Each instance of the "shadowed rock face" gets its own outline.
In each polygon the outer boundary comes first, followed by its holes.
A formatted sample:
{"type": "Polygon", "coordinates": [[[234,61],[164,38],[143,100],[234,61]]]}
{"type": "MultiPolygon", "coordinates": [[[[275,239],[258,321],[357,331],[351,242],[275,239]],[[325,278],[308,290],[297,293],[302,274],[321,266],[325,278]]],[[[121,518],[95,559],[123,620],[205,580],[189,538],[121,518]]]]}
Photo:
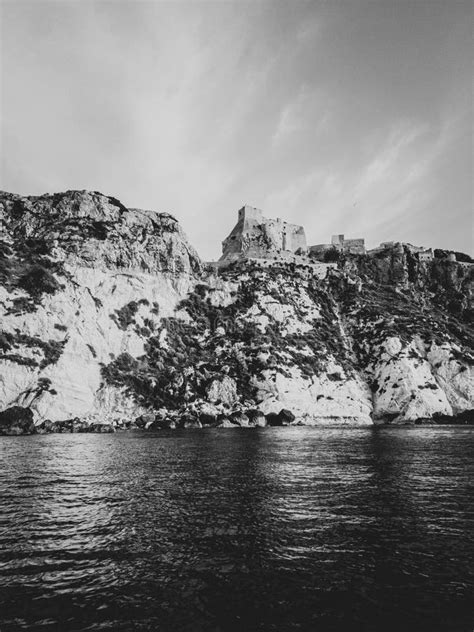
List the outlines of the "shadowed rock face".
{"type": "Polygon", "coordinates": [[[0,435],[12,435],[31,434],[35,433],[35,426],[33,420],[33,414],[31,410],[27,408],[23,408],[18,406],[14,406],[0,413],[0,435]]]}
{"type": "Polygon", "coordinates": [[[258,262],[239,262],[220,271],[218,276],[202,271],[201,262],[174,218],[167,214],[126,208],[117,200],[95,192],[73,191],[29,198],[0,193],[0,411],[16,407],[30,411],[39,430],[80,431],[105,421],[109,432],[119,420],[145,419],[144,427],[175,427],[181,423],[190,428],[202,425],[236,426],[296,423],[400,423],[422,419],[448,419],[474,409],[473,348],[472,327],[473,265],[439,258],[421,262],[409,247],[400,243],[375,256],[339,254],[338,267],[320,280],[309,265],[281,261],[265,267],[258,262]]]}

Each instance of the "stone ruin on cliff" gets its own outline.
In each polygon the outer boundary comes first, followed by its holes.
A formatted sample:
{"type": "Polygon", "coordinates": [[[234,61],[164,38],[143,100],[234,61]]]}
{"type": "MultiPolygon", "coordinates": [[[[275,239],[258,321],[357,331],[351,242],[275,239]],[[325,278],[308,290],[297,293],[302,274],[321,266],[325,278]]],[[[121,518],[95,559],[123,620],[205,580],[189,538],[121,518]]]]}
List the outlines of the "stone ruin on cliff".
{"type": "Polygon", "coordinates": [[[325,252],[329,250],[338,250],[336,251],[352,254],[366,254],[365,241],[363,238],[349,239],[345,238],[344,234],[338,234],[332,236],[330,244],[318,244],[310,247],[310,252],[315,255],[324,255],[325,252]]]}
{"type": "Polygon", "coordinates": [[[271,219],[264,217],[262,211],[246,204],[238,212],[238,220],[236,225],[229,235],[222,243],[223,253],[219,262],[229,262],[244,258],[261,259],[290,258],[294,255],[306,255],[307,249],[305,231],[302,226],[288,223],[280,219],[271,219]]]}

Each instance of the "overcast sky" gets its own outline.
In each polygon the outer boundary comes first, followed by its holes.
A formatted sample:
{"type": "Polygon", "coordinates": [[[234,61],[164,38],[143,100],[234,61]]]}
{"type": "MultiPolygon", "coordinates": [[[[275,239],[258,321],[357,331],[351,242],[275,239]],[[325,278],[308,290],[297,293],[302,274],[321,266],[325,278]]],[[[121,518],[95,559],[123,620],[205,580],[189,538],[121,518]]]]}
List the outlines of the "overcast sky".
{"type": "Polygon", "coordinates": [[[1,188],[26,195],[73,189],[93,189],[117,197],[126,205],[174,213],[203,259],[218,258],[222,242],[236,222],[237,209],[245,203],[260,207],[266,215],[305,225],[309,244],[329,241],[332,232],[366,238],[369,247],[390,239],[473,252],[472,123],[472,6],[470,0],[353,0],[262,2],[53,1],[1,1],[1,188]]]}

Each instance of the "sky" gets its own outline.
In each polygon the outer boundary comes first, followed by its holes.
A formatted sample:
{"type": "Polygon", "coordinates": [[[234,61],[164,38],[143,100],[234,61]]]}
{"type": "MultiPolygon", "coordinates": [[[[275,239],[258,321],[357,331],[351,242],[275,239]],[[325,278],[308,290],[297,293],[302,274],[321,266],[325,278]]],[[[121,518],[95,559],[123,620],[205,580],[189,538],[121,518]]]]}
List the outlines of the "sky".
{"type": "Polygon", "coordinates": [[[236,223],[237,211],[244,203],[263,209],[265,215],[304,225],[309,244],[326,243],[335,232],[350,238],[364,237],[369,248],[388,239],[473,253],[472,63],[472,2],[461,0],[194,1],[68,0],[0,0],[0,189],[30,195],[74,189],[97,190],[120,199],[127,206],[170,212],[178,219],[203,260],[219,258],[222,242],[236,223]]]}

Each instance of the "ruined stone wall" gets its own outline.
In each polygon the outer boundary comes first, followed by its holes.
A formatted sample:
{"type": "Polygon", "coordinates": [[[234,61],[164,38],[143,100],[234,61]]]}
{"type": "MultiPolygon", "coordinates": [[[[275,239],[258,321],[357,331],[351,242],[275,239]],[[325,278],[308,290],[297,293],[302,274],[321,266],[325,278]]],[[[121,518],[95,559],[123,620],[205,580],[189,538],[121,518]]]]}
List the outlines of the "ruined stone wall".
{"type": "Polygon", "coordinates": [[[343,250],[352,254],[365,254],[365,244],[364,239],[344,239],[343,244],[343,250]]]}
{"type": "Polygon", "coordinates": [[[265,218],[260,210],[246,205],[238,211],[238,222],[230,234],[223,242],[223,253],[221,260],[229,261],[244,257],[265,258],[274,258],[285,252],[307,251],[304,227],[288,223],[280,219],[265,218]]]}
{"type": "Polygon", "coordinates": [[[331,241],[331,246],[341,251],[346,252],[353,254],[363,254],[366,252],[365,245],[365,241],[363,238],[351,239],[345,239],[344,234],[338,234],[332,236],[331,241]]]}
{"type": "Polygon", "coordinates": [[[307,246],[305,233],[303,227],[291,224],[286,224],[284,229],[283,238],[283,250],[289,250],[293,252],[302,251],[307,251],[307,246]]]}
{"type": "Polygon", "coordinates": [[[247,220],[254,221],[260,223],[264,220],[263,216],[263,212],[259,209],[248,205],[244,205],[238,212],[238,219],[243,221],[247,220]]]}
{"type": "Polygon", "coordinates": [[[432,249],[428,249],[426,250],[418,253],[418,257],[420,261],[431,261],[433,258],[433,253],[432,249]]]}

